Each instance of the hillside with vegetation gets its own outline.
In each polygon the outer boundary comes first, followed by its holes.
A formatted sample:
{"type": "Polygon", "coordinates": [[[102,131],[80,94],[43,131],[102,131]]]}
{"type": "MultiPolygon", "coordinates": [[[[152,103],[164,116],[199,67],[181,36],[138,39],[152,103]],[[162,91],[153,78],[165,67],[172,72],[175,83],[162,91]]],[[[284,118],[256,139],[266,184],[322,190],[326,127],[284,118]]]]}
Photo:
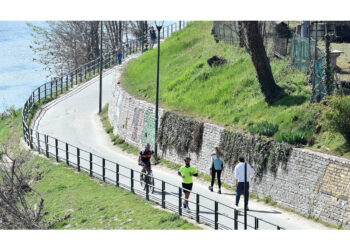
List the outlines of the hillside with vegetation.
{"type": "MultiPolygon", "coordinates": [[[[285,95],[276,103],[270,106],[265,102],[256,77],[256,73],[249,54],[243,49],[222,42],[216,43],[211,34],[212,22],[192,22],[185,29],[175,33],[161,45],[160,64],[160,103],[162,107],[184,113],[201,120],[210,121],[224,126],[228,129],[260,134],[271,137],[278,141],[283,141],[297,145],[305,145],[314,149],[345,156],[350,156],[350,150],[344,138],[338,131],[326,126],[324,111],[330,108],[324,104],[310,104],[311,86],[307,84],[307,75],[299,71],[291,64],[288,58],[282,60],[270,58],[271,67],[276,83],[283,88],[285,95]],[[206,61],[213,56],[218,56],[226,59],[226,64],[214,67],[210,67],[206,61]]],[[[138,58],[131,61],[123,74],[121,83],[127,91],[137,97],[151,102],[155,102],[157,50],[155,49],[146,52],[138,58]]]]}

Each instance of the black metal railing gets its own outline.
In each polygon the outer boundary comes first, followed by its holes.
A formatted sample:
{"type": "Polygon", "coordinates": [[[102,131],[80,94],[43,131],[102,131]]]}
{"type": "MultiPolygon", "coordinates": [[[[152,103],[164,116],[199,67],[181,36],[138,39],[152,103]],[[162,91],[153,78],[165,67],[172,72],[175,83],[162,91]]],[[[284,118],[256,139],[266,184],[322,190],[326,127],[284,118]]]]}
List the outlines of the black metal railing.
{"type": "MultiPolygon", "coordinates": [[[[98,178],[105,182],[111,183],[117,186],[131,191],[159,204],[164,208],[175,212],[182,216],[188,217],[193,219],[198,223],[202,223],[210,226],[216,229],[242,229],[244,224],[239,218],[239,211],[226,204],[220,202],[195,192],[192,192],[192,200],[188,200],[190,207],[195,208],[189,211],[182,209],[182,202],[186,199],[182,196],[183,188],[175,184],[154,177],[154,192],[150,192],[149,188],[145,189],[141,188],[139,176],[141,172],[137,170],[109,160],[63,141],[40,132],[29,127],[28,120],[28,115],[33,111],[33,107],[39,104],[43,101],[49,101],[66,92],[77,84],[92,78],[99,71],[99,59],[96,59],[67,74],[66,76],[52,80],[42,85],[33,91],[24,105],[22,112],[23,133],[25,142],[29,145],[31,149],[36,150],[40,153],[45,154],[47,158],[55,158],[57,162],[62,161],[68,165],[76,167],[78,172],[85,171],[92,177],[98,178]]],[[[248,228],[255,229],[260,229],[262,224],[264,229],[283,229],[282,227],[266,221],[262,219],[248,214],[248,228]]],[[[188,24],[184,21],[181,25],[173,24],[165,27],[166,33],[163,29],[163,38],[169,37],[173,32],[183,28],[188,24]]],[[[107,68],[113,66],[117,61],[114,52],[103,55],[103,67],[107,68]]],[[[135,44],[134,49],[130,50],[130,54],[134,53],[141,50],[141,42],[137,40],[130,42],[135,44]]]]}
{"type": "MultiPolygon", "coordinates": [[[[148,200],[158,203],[162,208],[170,210],[182,216],[193,219],[198,223],[205,224],[215,229],[222,229],[235,230],[244,228],[244,224],[243,219],[238,210],[226,204],[192,191],[190,196],[193,198],[187,200],[192,210],[182,209],[182,203],[186,200],[182,194],[184,189],[175,183],[168,182],[154,176],[154,192],[149,188],[142,188],[140,184],[140,179],[141,171],[115,162],[53,137],[34,130],[30,129],[29,143],[32,149],[44,154],[49,158],[55,158],[57,162],[64,162],[68,165],[76,167],[78,172],[85,171],[92,177],[98,178],[104,182],[112,184],[144,197],[148,200]]],[[[247,227],[250,229],[282,229],[284,228],[260,218],[248,214],[248,220],[247,227]]],[[[134,167],[139,167],[136,163],[134,167]]]]}

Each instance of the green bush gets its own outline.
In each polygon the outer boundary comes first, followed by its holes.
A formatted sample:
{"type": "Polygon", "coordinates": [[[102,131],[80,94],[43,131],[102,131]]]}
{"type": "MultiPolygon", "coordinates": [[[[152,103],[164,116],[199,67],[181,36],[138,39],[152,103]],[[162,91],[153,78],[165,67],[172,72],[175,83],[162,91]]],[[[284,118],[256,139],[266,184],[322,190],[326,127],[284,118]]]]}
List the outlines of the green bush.
{"type": "Polygon", "coordinates": [[[324,125],[326,129],[328,129],[333,132],[337,132],[341,134],[350,146],[350,96],[342,96],[336,95],[326,99],[324,102],[327,105],[322,114],[322,120],[324,125]]]}
{"type": "Polygon", "coordinates": [[[305,145],[307,142],[306,134],[303,132],[298,131],[296,132],[288,131],[290,132],[285,132],[278,134],[275,138],[276,141],[281,142],[286,142],[290,144],[296,145],[300,145],[301,144],[305,145]]]}
{"type": "Polygon", "coordinates": [[[266,121],[258,123],[254,126],[251,126],[248,128],[249,132],[254,133],[252,134],[257,134],[261,135],[270,136],[270,137],[274,135],[278,130],[278,125],[274,124],[275,123],[270,123],[266,121]]]}

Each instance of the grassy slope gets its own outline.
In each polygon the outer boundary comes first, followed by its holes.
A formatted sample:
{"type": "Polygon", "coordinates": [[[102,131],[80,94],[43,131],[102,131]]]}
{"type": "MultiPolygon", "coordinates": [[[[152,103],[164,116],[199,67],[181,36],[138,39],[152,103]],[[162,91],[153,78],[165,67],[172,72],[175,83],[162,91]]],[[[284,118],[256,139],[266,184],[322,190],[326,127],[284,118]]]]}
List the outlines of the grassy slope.
{"type": "MultiPolygon", "coordinates": [[[[277,82],[288,89],[292,94],[284,98],[276,105],[269,107],[264,101],[255,75],[255,71],[249,55],[242,50],[238,50],[232,46],[221,43],[216,44],[210,32],[212,26],[211,22],[197,22],[189,25],[187,29],[176,33],[161,46],[160,100],[163,105],[178,110],[182,110],[194,115],[198,114],[202,117],[213,120],[219,123],[238,128],[245,128],[249,125],[259,121],[268,120],[280,124],[282,129],[295,127],[289,124],[291,116],[306,107],[310,94],[310,88],[304,85],[306,78],[302,73],[298,73],[294,68],[288,67],[289,61],[272,61],[272,68],[277,82]],[[210,68],[205,61],[213,55],[223,56],[229,61],[222,67],[210,68]]],[[[123,76],[122,82],[128,91],[139,97],[154,101],[156,66],[156,49],[146,53],[141,57],[131,62],[123,76]]]]}
{"type": "MultiPolygon", "coordinates": [[[[18,143],[20,139],[23,135],[22,128],[21,120],[22,121],[21,115],[22,109],[18,110],[9,117],[5,119],[1,120],[0,118],[0,145],[4,143],[11,134],[11,139],[17,141],[18,143]]],[[[1,113],[0,116],[1,118],[1,113]]]]}
{"type": "MultiPolygon", "coordinates": [[[[39,166],[38,170],[41,174],[42,178],[35,183],[34,189],[42,195],[45,200],[44,206],[46,211],[48,211],[47,219],[51,220],[56,216],[61,218],[70,213],[70,218],[54,225],[53,229],[164,229],[200,229],[185,220],[174,214],[154,208],[155,203],[147,201],[145,199],[131,193],[131,192],[97,180],[91,180],[86,174],[82,173],[78,174],[74,169],[68,168],[64,163],[56,164],[52,159],[50,160],[37,156],[33,160],[33,166],[39,166]]],[[[18,143],[22,135],[21,124],[21,111],[19,110],[16,117],[10,117],[0,121],[0,146],[7,141],[9,137],[13,143],[18,143]]]]}
{"type": "MultiPolygon", "coordinates": [[[[273,122],[279,125],[279,130],[275,136],[282,132],[297,131],[303,131],[307,134],[308,138],[315,137],[316,141],[314,147],[326,151],[330,151],[341,155],[350,153],[344,146],[344,141],[340,135],[325,133],[318,135],[314,133],[315,122],[317,118],[317,110],[313,105],[309,104],[311,89],[306,83],[306,76],[290,65],[289,60],[272,60],[271,65],[276,82],[283,87],[287,95],[274,105],[268,107],[263,98],[250,57],[246,52],[221,42],[216,44],[210,32],[212,27],[212,22],[196,22],[188,25],[186,29],[177,32],[161,45],[160,70],[160,101],[162,106],[175,110],[181,111],[201,119],[210,120],[237,130],[246,130],[250,126],[263,121],[273,122]],[[210,69],[206,62],[213,55],[224,57],[229,61],[226,65],[210,69]]],[[[145,53],[140,57],[130,62],[122,77],[122,83],[128,92],[140,98],[155,102],[156,64],[157,49],[145,53]]]]}
{"type": "Polygon", "coordinates": [[[97,180],[93,181],[85,174],[78,174],[72,169],[64,168],[65,164],[61,163],[57,166],[44,159],[38,157],[36,163],[42,167],[39,169],[45,173],[44,177],[35,185],[35,189],[45,198],[45,207],[49,213],[47,218],[51,218],[54,214],[60,217],[71,214],[70,218],[53,226],[54,230],[63,228],[70,229],[194,229],[198,228],[176,215],[165,211],[161,211],[153,207],[154,203],[131,193],[131,192],[97,180]]]}

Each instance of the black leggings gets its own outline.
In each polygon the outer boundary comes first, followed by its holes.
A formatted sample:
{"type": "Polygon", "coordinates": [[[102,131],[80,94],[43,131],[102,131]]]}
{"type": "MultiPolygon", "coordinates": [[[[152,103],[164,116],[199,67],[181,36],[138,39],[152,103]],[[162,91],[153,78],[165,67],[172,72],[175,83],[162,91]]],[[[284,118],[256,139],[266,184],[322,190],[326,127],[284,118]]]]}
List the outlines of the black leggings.
{"type": "Polygon", "coordinates": [[[221,188],[221,174],[222,170],[217,170],[214,168],[212,168],[211,171],[211,187],[213,187],[215,179],[215,175],[217,174],[218,184],[220,190],[221,188]]]}

